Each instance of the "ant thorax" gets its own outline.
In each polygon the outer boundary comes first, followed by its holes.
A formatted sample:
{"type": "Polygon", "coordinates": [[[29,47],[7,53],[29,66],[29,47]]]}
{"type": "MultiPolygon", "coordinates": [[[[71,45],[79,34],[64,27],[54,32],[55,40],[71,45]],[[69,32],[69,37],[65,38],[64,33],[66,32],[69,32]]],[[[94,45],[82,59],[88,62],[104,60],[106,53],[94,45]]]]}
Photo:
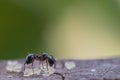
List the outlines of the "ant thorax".
{"type": "Polygon", "coordinates": [[[39,58],[40,58],[40,60],[44,61],[45,60],[50,56],[46,53],[42,53],[44,54],[41,54],[39,58]]]}

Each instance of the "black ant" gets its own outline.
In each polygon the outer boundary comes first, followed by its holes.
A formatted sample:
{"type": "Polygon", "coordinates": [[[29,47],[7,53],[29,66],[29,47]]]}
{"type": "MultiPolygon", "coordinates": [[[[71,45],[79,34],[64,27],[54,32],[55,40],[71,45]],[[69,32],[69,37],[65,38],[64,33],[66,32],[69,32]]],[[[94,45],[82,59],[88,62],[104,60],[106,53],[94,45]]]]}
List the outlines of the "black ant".
{"type": "Polygon", "coordinates": [[[44,69],[43,62],[44,61],[46,61],[46,66],[48,71],[48,63],[50,67],[51,66],[52,67],[55,63],[56,61],[54,57],[53,56],[49,56],[47,53],[43,53],[40,55],[32,54],[28,54],[26,58],[26,60],[24,64],[24,71],[25,69],[25,65],[28,64],[26,65],[31,64],[31,66],[34,74],[33,66],[34,60],[38,60],[39,61],[39,65],[41,61],[42,63],[42,65],[44,69]]]}

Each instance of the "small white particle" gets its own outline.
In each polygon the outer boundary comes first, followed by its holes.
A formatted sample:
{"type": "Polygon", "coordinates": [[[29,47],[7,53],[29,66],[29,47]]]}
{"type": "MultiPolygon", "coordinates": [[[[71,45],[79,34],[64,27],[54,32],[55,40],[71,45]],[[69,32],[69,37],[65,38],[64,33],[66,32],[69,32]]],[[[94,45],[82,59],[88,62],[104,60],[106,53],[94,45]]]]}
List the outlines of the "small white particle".
{"type": "Polygon", "coordinates": [[[10,78],[14,77],[12,75],[8,75],[9,79],[10,78]]]}
{"type": "Polygon", "coordinates": [[[28,77],[29,76],[33,75],[33,70],[28,68],[26,68],[24,72],[24,76],[28,77]]]}
{"type": "Polygon", "coordinates": [[[47,76],[45,77],[49,76],[55,72],[55,69],[52,67],[48,67],[48,70],[46,69],[45,68],[42,74],[42,76],[47,76]]]}
{"type": "Polygon", "coordinates": [[[7,63],[6,70],[10,72],[21,72],[22,68],[22,64],[18,63],[18,61],[14,60],[16,61],[8,61],[7,63]]]}
{"type": "Polygon", "coordinates": [[[96,72],[96,69],[91,69],[91,72],[96,72]]]}
{"type": "Polygon", "coordinates": [[[76,66],[75,62],[71,61],[67,61],[69,62],[65,62],[65,67],[70,70],[76,67],[76,66]]]}
{"type": "Polygon", "coordinates": [[[26,68],[24,72],[24,76],[28,77],[29,76],[34,75],[32,74],[39,75],[40,75],[41,71],[41,69],[37,67],[32,70],[32,68],[26,68]],[[34,74],[33,72],[34,70],[34,74]]]}
{"type": "Polygon", "coordinates": [[[6,63],[9,65],[14,65],[18,64],[18,61],[14,60],[16,61],[12,61],[10,60],[6,63]]]}
{"type": "Polygon", "coordinates": [[[39,68],[34,68],[34,74],[39,75],[40,75],[41,71],[41,69],[39,68]]]}
{"type": "Polygon", "coordinates": [[[40,66],[42,71],[41,75],[47,77],[54,73],[55,71],[56,70],[52,67],[48,65],[48,70],[46,65],[45,61],[42,67],[42,65],[40,66]]]}

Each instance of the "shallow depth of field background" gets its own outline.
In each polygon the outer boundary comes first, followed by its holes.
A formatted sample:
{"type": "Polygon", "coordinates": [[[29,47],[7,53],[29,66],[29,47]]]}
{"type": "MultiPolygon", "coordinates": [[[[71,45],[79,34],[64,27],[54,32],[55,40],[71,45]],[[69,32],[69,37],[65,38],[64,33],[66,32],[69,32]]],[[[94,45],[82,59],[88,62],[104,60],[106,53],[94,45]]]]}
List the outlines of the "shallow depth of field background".
{"type": "Polygon", "coordinates": [[[89,59],[104,58],[120,56],[120,0],[0,0],[0,59],[9,59],[24,58],[29,52],[31,53],[35,53],[39,54],[42,52],[46,52],[58,58],[62,59],[66,59],[70,58],[75,59],[89,59]]]}

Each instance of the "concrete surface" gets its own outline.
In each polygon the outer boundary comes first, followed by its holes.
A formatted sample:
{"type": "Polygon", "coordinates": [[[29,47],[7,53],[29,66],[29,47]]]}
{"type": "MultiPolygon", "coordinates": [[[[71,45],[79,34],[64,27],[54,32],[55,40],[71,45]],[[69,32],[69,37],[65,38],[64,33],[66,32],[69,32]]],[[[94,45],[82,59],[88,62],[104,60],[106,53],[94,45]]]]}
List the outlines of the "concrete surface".
{"type": "MultiPolygon", "coordinates": [[[[41,76],[42,75],[36,76],[36,75],[28,77],[24,77],[22,72],[18,73],[8,72],[6,71],[6,67],[7,61],[0,61],[0,80],[120,80],[120,58],[113,58],[111,59],[107,59],[91,60],[58,60],[56,64],[56,72],[50,76],[49,77],[45,77],[41,76]],[[68,62],[66,61],[71,61],[75,62],[76,66],[76,67],[70,70],[66,69],[65,65],[64,67],[65,62],[68,62]]],[[[24,60],[18,60],[19,62],[23,64],[24,62],[24,60]]]]}

